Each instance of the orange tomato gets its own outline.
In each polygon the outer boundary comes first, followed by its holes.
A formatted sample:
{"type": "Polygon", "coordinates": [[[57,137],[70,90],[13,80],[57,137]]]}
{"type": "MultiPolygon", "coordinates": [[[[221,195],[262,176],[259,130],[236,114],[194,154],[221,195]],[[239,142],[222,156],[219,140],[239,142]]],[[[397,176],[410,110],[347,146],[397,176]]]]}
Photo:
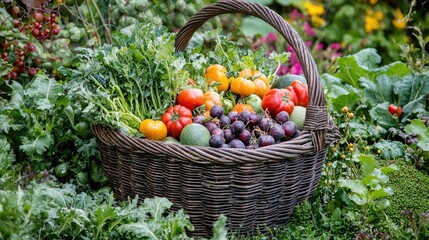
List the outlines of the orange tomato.
{"type": "Polygon", "coordinates": [[[162,140],[166,138],[167,136],[167,128],[165,124],[162,121],[158,120],[147,119],[143,121],[142,121],[139,126],[139,131],[144,134],[145,137],[150,140],[162,140]]]}
{"type": "Polygon", "coordinates": [[[244,111],[254,112],[254,110],[252,106],[247,104],[239,103],[237,104],[233,107],[232,111],[236,111],[236,112],[240,113],[244,111]]]}
{"type": "Polygon", "coordinates": [[[211,91],[204,93],[204,99],[205,109],[206,111],[210,111],[213,106],[216,105],[222,106],[222,100],[221,96],[218,93],[211,91]]]}
{"type": "Polygon", "coordinates": [[[253,93],[257,95],[261,98],[263,98],[264,94],[270,90],[270,87],[268,79],[264,74],[257,70],[248,69],[244,69],[239,73],[238,77],[241,77],[249,80],[254,82],[255,86],[255,89],[253,93]]]}
{"type": "Polygon", "coordinates": [[[229,86],[229,80],[227,76],[227,71],[225,67],[221,65],[217,64],[208,67],[205,72],[205,78],[207,82],[208,86],[213,85],[217,87],[217,90],[220,94],[220,92],[228,90],[229,86]]]}

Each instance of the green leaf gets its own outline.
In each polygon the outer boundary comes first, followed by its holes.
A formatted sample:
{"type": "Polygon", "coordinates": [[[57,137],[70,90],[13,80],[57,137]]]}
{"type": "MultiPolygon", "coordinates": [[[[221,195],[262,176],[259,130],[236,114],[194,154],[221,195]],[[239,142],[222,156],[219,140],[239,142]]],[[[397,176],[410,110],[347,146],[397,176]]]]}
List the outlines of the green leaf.
{"type": "Polygon", "coordinates": [[[392,164],[386,167],[382,167],[381,170],[384,174],[387,174],[398,170],[398,167],[394,164],[392,164]]]}
{"type": "Polygon", "coordinates": [[[273,0],[248,0],[248,2],[258,3],[259,4],[264,5],[268,5],[273,3],[273,0]]]}
{"type": "Polygon", "coordinates": [[[121,232],[131,233],[134,236],[140,238],[145,238],[147,237],[152,240],[156,240],[160,239],[157,236],[156,231],[160,228],[159,224],[152,222],[147,223],[145,222],[138,222],[136,223],[131,223],[122,225],[118,227],[118,231],[121,232]]]}
{"type": "Polygon", "coordinates": [[[28,155],[31,156],[36,153],[40,155],[46,152],[48,149],[54,142],[50,134],[46,134],[48,135],[41,135],[34,138],[29,138],[26,136],[22,137],[22,144],[19,148],[28,155]]]}
{"type": "Polygon", "coordinates": [[[153,198],[148,198],[144,200],[144,204],[146,208],[154,220],[157,221],[161,218],[165,210],[170,209],[170,208],[172,205],[172,204],[167,198],[161,197],[155,197],[153,198]]]}
{"type": "Polygon", "coordinates": [[[246,35],[252,37],[256,35],[260,35],[264,36],[270,32],[277,32],[271,25],[258,18],[251,16],[247,16],[242,19],[242,23],[240,27],[241,31],[246,35]]]}
{"type": "Polygon", "coordinates": [[[350,197],[350,199],[358,205],[361,205],[359,206],[367,204],[368,201],[365,196],[360,197],[360,196],[356,194],[352,194],[350,197]]]}
{"type": "Polygon", "coordinates": [[[370,195],[370,199],[373,200],[379,199],[380,198],[388,196],[388,193],[385,191],[386,190],[382,188],[382,189],[371,191],[370,195]]]}
{"type": "Polygon", "coordinates": [[[276,2],[283,6],[291,6],[291,5],[295,7],[300,8],[302,10],[304,8],[303,3],[303,1],[299,0],[276,0],[276,2]]]}
{"type": "Polygon", "coordinates": [[[360,180],[353,180],[349,179],[339,178],[338,181],[338,186],[341,187],[347,188],[351,190],[353,192],[360,195],[364,195],[366,194],[368,190],[367,189],[362,183],[360,180]]]}
{"type": "Polygon", "coordinates": [[[389,199],[385,198],[387,199],[383,199],[379,201],[376,201],[375,205],[374,206],[374,210],[378,211],[383,210],[389,207],[390,206],[390,202],[389,199]]]}
{"type": "Polygon", "coordinates": [[[417,146],[420,148],[424,151],[429,151],[429,128],[425,125],[421,119],[415,119],[410,121],[411,123],[407,125],[404,129],[405,132],[409,134],[417,134],[417,140],[418,138],[417,146]]]}
{"type": "Polygon", "coordinates": [[[397,119],[391,115],[388,111],[388,107],[389,103],[388,102],[384,102],[377,105],[369,111],[371,118],[376,122],[382,127],[386,129],[390,128],[391,127],[399,127],[399,123],[397,119]]]}
{"type": "Polygon", "coordinates": [[[381,140],[381,141],[374,144],[374,147],[381,150],[382,154],[381,155],[383,159],[393,160],[404,157],[404,153],[405,151],[403,144],[397,141],[391,141],[381,140]]]}
{"type": "Polygon", "coordinates": [[[212,236],[211,240],[227,240],[227,234],[226,221],[227,219],[225,215],[221,214],[218,219],[213,225],[213,238],[212,236]]]}
{"type": "Polygon", "coordinates": [[[361,86],[364,88],[365,97],[368,101],[371,106],[375,106],[381,103],[387,102],[392,103],[394,102],[393,93],[394,93],[393,88],[394,80],[386,75],[381,75],[376,78],[376,81],[373,81],[366,78],[361,78],[360,81],[361,86]]]}
{"type": "Polygon", "coordinates": [[[361,163],[361,167],[364,174],[364,175],[368,175],[373,172],[373,171],[375,168],[375,160],[372,156],[364,155],[359,155],[358,158],[361,163]]]}
{"type": "Polygon", "coordinates": [[[24,92],[26,96],[30,98],[36,105],[40,110],[48,110],[53,108],[56,100],[60,95],[64,94],[64,87],[55,80],[56,79],[49,78],[43,74],[38,74],[32,82],[28,84],[24,92]]]}

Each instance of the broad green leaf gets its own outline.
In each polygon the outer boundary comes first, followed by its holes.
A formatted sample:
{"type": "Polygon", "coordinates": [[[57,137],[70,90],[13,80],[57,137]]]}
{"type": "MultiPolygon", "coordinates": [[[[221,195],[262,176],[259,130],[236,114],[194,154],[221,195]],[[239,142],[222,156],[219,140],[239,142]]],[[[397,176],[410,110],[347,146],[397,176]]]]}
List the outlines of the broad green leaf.
{"type": "Polygon", "coordinates": [[[60,84],[54,79],[50,78],[42,74],[38,74],[32,82],[27,85],[24,92],[26,96],[30,98],[32,102],[34,102],[40,110],[47,110],[51,109],[55,106],[55,102],[60,95],[64,94],[64,87],[60,84]]]}
{"type": "Polygon", "coordinates": [[[367,203],[368,201],[365,196],[362,196],[362,197],[356,194],[352,194],[350,197],[351,200],[357,204],[361,206],[362,205],[368,204],[367,203]]]}
{"type": "Polygon", "coordinates": [[[159,224],[152,222],[149,223],[145,222],[139,222],[135,223],[131,223],[122,225],[117,228],[119,232],[125,232],[141,239],[145,239],[147,238],[152,240],[156,240],[160,239],[156,236],[159,235],[155,232],[160,228],[159,224]]]}
{"type": "Polygon", "coordinates": [[[406,133],[411,134],[417,134],[418,141],[416,146],[420,147],[423,151],[429,151],[429,128],[423,123],[421,119],[415,119],[410,121],[411,123],[407,125],[404,129],[406,133]]]}
{"type": "Polygon", "coordinates": [[[398,81],[394,82],[394,91],[400,102],[396,105],[402,106],[403,113],[401,117],[404,124],[407,121],[411,114],[416,113],[420,113],[424,112],[424,100],[425,96],[429,91],[429,75],[422,74],[418,74],[414,75],[410,74],[403,77],[398,81]]]}
{"type": "Polygon", "coordinates": [[[344,187],[350,189],[351,191],[360,195],[364,195],[366,194],[368,190],[367,189],[362,183],[360,180],[355,180],[340,178],[338,181],[338,186],[340,187],[344,187]]]}
{"type": "Polygon", "coordinates": [[[374,210],[378,211],[383,210],[389,207],[390,205],[390,201],[386,198],[387,199],[383,199],[379,201],[376,201],[375,205],[374,206],[374,210]]]}
{"type": "Polygon", "coordinates": [[[370,198],[371,200],[375,200],[380,198],[385,197],[389,195],[385,190],[385,188],[384,190],[383,188],[378,190],[372,191],[370,193],[370,198]]]}
{"type": "Polygon", "coordinates": [[[374,147],[381,150],[382,151],[381,155],[383,159],[392,160],[393,160],[404,157],[404,151],[405,153],[404,145],[401,143],[397,141],[390,141],[382,140],[379,142],[374,144],[374,147]]]}
{"type": "Polygon", "coordinates": [[[256,35],[260,35],[264,36],[270,32],[277,32],[271,25],[258,18],[251,16],[247,16],[242,19],[242,23],[240,28],[243,33],[248,36],[253,37],[256,35]]]}
{"type": "Polygon", "coordinates": [[[372,108],[369,112],[372,119],[382,127],[386,129],[390,128],[391,127],[398,127],[399,123],[397,119],[391,115],[388,111],[388,107],[389,103],[388,102],[384,102],[379,104],[372,108]]]}
{"type": "Polygon", "coordinates": [[[375,166],[375,160],[372,156],[364,155],[359,155],[358,158],[361,163],[361,167],[364,174],[365,175],[369,175],[374,170],[375,166]]]}
{"type": "Polygon", "coordinates": [[[366,176],[362,179],[362,183],[367,186],[370,186],[372,188],[376,187],[376,185],[378,185],[380,181],[379,180],[376,176],[372,175],[368,175],[366,176]]]}
{"type": "Polygon", "coordinates": [[[144,204],[150,214],[155,221],[158,221],[162,216],[165,210],[170,209],[170,208],[172,205],[172,203],[167,199],[163,197],[155,197],[153,198],[148,198],[144,200],[144,204]]]}
{"type": "Polygon", "coordinates": [[[390,78],[386,75],[382,75],[377,77],[375,81],[370,80],[366,78],[360,78],[360,84],[364,89],[365,97],[370,105],[375,106],[381,103],[387,102],[392,103],[394,102],[393,89],[394,79],[390,78]]]}
{"type": "Polygon", "coordinates": [[[304,7],[303,2],[304,1],[299,0],[276,0],[276,2],[283,6],[291,6],[291,5],[300,9],[303,10],[304,7]]]}
{"type": "Polygon", "coordinates": [[[43,136],[41,135],[31,139],[26,136],[22,137],[22,144],[20,147],[20,149],[30,156],[35,153],[40,154],[38,155],[45,153],[47,150],[54,142],[54,141],[49,133],[48,135],[43,136]]]}
{"type": "Polygon", "coordinates": [[[396,165],[392,164],[386,167],[382,167],[381,170],[384,174],[387,174],[398,170],[398,167],[396,165]]]}
{"type": "Polygon", "coordinates": [[[225,215],[221,214],[218,219],[213,225],[213,238],[212,236],[211,240],[227,240],[227,234],[226,221],[227,219],[225,215]]]}

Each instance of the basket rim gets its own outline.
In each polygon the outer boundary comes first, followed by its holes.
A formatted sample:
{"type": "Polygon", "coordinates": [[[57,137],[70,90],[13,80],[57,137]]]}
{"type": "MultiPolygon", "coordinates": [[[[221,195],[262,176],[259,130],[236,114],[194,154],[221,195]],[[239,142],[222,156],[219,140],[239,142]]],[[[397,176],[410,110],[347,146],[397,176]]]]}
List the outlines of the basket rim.
{"type": "MultiPolygon", "coordinates": [[[[307,131],[302,131],[298,137],[282,142],[268,146],[255,149],[218,148],[177,144],[154,140],[150,140],[142,138],[129,136],[119,130],[108,126],[91,124],[91,131],[96,136],[97,140],[108,146],[113,146],[127,152],[133,151],[138,152],[142,152],[156,156],[167,156],[172,157],[176,160],[188,161],[199,164],[211,164],[216,163],[233,165],[237,164],[260,163],[266,163],[282,161],[287,161],[306,154],[314,155],[321,151],[315,151],[311,138],[311,132],[307,131]]],[[[336,126],[332,126],[331,131],[329,131],[326,144],[322,150],[326,148],[338,138],[340,132],[336,126]]]]}

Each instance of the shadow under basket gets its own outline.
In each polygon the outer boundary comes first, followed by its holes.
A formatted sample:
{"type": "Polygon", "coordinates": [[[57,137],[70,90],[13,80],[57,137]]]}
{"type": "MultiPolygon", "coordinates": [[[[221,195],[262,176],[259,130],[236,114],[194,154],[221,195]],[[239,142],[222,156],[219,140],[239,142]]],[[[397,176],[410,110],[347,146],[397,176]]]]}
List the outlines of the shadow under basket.
{"type": "Polygon", "coordinates": [[[91,128],[97,139],[103,166],[109,182],[117,198],[123,200],[138,195],[140,200],[156,196],[168,198],[173,204],[172,210],[184,208],[195,228],[189,235],[211,237],[213,224],[221,214],[227,215],[227,226],[229,230],[243,234],[250,234],[256,231],[258,227],[263,228],[285,224],[297,204],[312,196],[319,182],[323,164],[328,148],[339,136],[339,129],[335,127],[326,110],[326,102],[315,63],[302,40],[293,28],[278,14],[266,7],[253,3],[232,0],[218,2],[202,9],[187,22],[177,35],[175,46],[177,50],[183,51],[194,33],[202,24],[211,18],[224,13],[241,13],[256,16],[270,24],[281,34],[294,49],[298,56],[308,83],[309,93],[309,102],[303,129],[298,137],[285,142],[257,149],[243,149],[199,147],[168,143],[127,136],[109,127],[93,124],[91,128]]]}

